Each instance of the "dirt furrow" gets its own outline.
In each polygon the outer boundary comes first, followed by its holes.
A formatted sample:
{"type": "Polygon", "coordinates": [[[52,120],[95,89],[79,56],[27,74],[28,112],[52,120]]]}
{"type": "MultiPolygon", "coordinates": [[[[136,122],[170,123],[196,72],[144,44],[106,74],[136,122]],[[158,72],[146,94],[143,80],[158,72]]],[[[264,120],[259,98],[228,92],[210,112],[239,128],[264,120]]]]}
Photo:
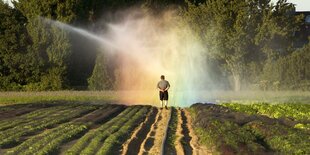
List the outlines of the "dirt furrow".
{"type": "Polygon", "coordinates": [[[144,122],[139,125],[135,130],[131,137],[123,144],[122,155],[134,155],[138,154],[141,146],[144,140],[145,138],[146,140],[147,135],[151,129],[152,124],[154,124],[158,111],[158,109],[156,108],[152,108],[152,109],[147,116],[144,122]]]}
{"type": "Polygon", "coordinates": [[[167,127],[169,120],[170,115],[172,110],[160,109],[157,115],[155,123],[151,126],[151,129],[144,141],[142,143],[139,153],[139,155],[146,154],[161,154],[162,152],[162,145],[164,142],[165,136],[167,129],[167,127]]]}
{"type": "Polygon", "coordinates": [[[204,146],[199,144],[199,139],[195,134],[194,130],[192,126],[192,119],[188,111],[186,110],[182,110],[183,114],[182,114],[184,117],[183,121],[186,120],[186,124],[185,125],[188,130],[188,133],[191,138],[190,142],[190,146],[192,149],[192,154],[195,155],[212,155],[212,151],[204,146]]]}
{"type": "Polygon", "coordinates": [[[155,121],[151,126],[151,128],[146,137],[143,141],[140,147],[138,155],[146,154],[147,150],[148,152],[150,148],[151,148],[154,143],[154,136],[153,138],[154,134],[155,126],[158,126],[156,125],[158,122],[160,118],[161,120],[161,115],[162,111],[160,110],[159,110],[156,116],[155,121]]]}

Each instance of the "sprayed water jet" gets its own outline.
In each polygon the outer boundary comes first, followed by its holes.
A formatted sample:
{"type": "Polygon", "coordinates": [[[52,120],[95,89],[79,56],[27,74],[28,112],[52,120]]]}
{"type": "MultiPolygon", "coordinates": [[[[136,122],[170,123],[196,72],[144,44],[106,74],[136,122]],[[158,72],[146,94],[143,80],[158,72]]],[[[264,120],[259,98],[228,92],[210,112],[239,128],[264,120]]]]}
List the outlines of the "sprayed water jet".
{"type": "Polygon", "coordinates": [[[171,84],[169,104],[175,106],[187,106],[193,103],[205,100],[207,94],[199,94],[203,90],[212,89],[213,83],[208,75],[207,61],[206,54],[207,50],[195,36],[186,23],[181,22],[180,18],[173,11],[168,11],[158,18],[139,11],[136,11],[131,13],[140,15],[131,15],[123,18],[123,20],[115,23],[109,23],[107,28],[102,35],[97,35],[86,30],[78,28],[56,21],[44,19],[47,23],[72,32],[77,33],[94,40],[100,43],[100,47],[107,57],[115,63],[114,69],[118,72],[117,83],[117,88],[121,93],[120,101],[128,103],[138,104],[136,103],[159,105],[158,100],[158,93],[156,89],[156,84],[161,74],[165,75],[171,84]]]}

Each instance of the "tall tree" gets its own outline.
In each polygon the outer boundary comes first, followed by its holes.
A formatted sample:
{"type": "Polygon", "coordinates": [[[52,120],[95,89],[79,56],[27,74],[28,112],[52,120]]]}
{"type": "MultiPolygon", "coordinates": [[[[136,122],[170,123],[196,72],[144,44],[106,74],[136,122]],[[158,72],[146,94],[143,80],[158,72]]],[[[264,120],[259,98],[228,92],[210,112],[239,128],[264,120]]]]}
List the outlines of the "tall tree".
{"type": "MultiPolygon", "coordinates": [[[[299,18],[295,18],[292,14],[293,5],[282,0],[275,5],[270,4],[270,0],[254,0],[250,1],[246,0],[210,0],[205,3],[197,5],[188,2],[188,8],[182,13],[186,20],[208,48],[208,54],[213,57],[219,60],[223,60],[227,69],[232,75],[234,83],[234,89],[237,91],[241,89],[241,81],[243,81],[245,72],[247,68],[246,65],[255,60],[255,56],[263,54],[257,53],[264,50],[265,54],[272,47],[269,43],[274,40],[288,40],[289,36],[294,35],[291,32],[297,25],[299,18]]],[[[276,47],[272,49],[280,49],[276,47]]]]}
{"type": "Polygon", "coordinates": [[[295,8],[293,4],[286,1],[288,0],[279,0],[275,5],[271,5],[269,0],[255,0],[250,4],[254,6],[252,10],[254,16],[257,20],[258,24],[256,27],[256,34],[254,40],[255,44],[259,46],[262,52],[264,52],[269,60],[275,59],[280,56],[284,56],[291,53],[294,40],[294,34],[299,28],[302,23],[303,17],[295,15],[295,8]]]}
{"type": "Polygon", "coordinates": [[[26,30],[25,25],[27,21],[25,17],[16,9],[9,6],[2,1],[0,1],[0,55],[0,90],[18,90],[22,89],[22,86],[30,82],[37,80],[39,71],[36,62],[36,56],[29,52],[28,51],[29,37],[26,30]]]}
{"type": "Polygon", "coordinates": [[[107,59],[103,53],[99,53],[97,57],[95,66],[94,67],[93,72],[91,76],[88,80],[88,88],[91,90],[108,90],[113,88],[113,83],[108,71],[107,63],[107,59]]]}
{"type": "Polygon", "coordinates": [[[16,8],[20,10],[27,19],[27,24],[26,26],[32,42],[31,48],[30,46],[29,51],[34,53],[39,57],[38,63],[39,69],[40,67],[41,79],[34,85],[38,85],[38,89],[47,90],[55,90],[64,88],[66,80],[67,69],[69,64],[69,59],[72,52],[71,48],[71,44],[68,32],[57,27],[53,23],[47,20],[56,20],[67,23],[71,23],[75,22],[78,18],[82,18],[86,15],[85,10],[82,6],[87,1],[79,0],[69,0],[65,1],[55,0],[50,1],[28,0],[20,0],[14,3],[16,8]]]}

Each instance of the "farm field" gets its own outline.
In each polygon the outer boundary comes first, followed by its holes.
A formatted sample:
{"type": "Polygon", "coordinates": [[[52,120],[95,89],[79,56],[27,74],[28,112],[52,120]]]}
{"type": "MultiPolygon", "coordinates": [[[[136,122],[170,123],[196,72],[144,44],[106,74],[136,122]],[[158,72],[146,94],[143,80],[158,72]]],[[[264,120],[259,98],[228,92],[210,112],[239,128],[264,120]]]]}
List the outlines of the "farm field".
{"type": "Polygon", "coordinates": [[[0,107],[0,154],[9,155],[55,154],[68,155],[83,154],[88,155],[99,154],[168,154],[250,154],[310,154],[310,104],[269,104],[265,103],[245,104],[230,103],[214,104],[204,104],[198,103],[186,108],[171,107],[164,109],[147,105],[137,105],[129,106],[116,104],[70,101],[56,101],[48,102],[4,105],[0,107]]]}

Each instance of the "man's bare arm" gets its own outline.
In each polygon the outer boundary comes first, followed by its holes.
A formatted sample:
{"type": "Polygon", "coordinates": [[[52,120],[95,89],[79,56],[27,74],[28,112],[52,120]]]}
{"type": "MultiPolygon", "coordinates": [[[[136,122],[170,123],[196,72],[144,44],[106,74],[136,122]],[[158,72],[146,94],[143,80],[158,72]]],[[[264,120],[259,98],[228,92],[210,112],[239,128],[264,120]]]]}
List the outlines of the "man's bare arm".
{"type": "Polygon", "coordinates": [[[170,87],[169,85],[164,91],[167,91],[170,87]]]}

